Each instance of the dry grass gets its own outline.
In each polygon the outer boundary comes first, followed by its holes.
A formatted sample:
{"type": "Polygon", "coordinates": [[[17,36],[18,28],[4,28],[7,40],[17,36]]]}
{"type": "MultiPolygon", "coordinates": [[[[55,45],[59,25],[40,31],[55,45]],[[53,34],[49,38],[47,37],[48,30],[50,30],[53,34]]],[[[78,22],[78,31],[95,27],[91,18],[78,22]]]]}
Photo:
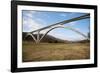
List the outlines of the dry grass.
{"type": "Polygon", "coordinates": [[[89,43],[71,43],[67,44],[63,43],[45,43],[37,44],[30,42],[23,42],[23,46],[22,53],[23,57],[21,58],[23,58],[23,62],[39,61],[47,61],[62,60],[69,60],[84,59],[89,59],[90,57],[90,50],[89,43]]]}

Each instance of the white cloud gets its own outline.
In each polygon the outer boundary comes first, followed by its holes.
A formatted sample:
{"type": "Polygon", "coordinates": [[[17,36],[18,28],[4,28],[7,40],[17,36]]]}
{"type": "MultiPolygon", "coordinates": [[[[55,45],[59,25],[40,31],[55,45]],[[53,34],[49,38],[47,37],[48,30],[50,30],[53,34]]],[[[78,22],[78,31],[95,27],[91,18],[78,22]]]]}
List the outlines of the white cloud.
{"type": "Polygon", "coordinates": [[[36,13],[36,11],[23,11],[23,15],[29,18],[33,18],[36,13]]]}
{"type": "Polygon", "coordinates": [[[31,19],[26,19],[28,20],[23,20],[23,31],[28,32],[41,28],[41,24],[40,24],[35,21],[31,19]]]}
{"type": "Polygon", "coordinates": [[[84,40],[86,39],[82,36],[76,36],[78,37],[69,36],[71,37],[67,37],[66,36],[67,40],[72,41],[77,41],[84,40]]]}
{"type": "Polygon", "coordinates": [[[40,23],[45,24],[46,24],[44,20],[40,18],[36,18],[35,20],[40,23]]]}
{"type": "Polygon", "coordinates": [[[26,32],[30,32],[38,29],[43,27],[43,23],[40,22],[43,22],[42,19],[38,18],[34,19],[34,14],[35,16],[36,11],[24,11],[23,14],[23,31],[26,32]],[[38,20],[38,21],[37,22],[37,20],[38,20]]]}
{"type": "Polygon", "coordinates": [[[80,32],[82,30],[79,28],[73,28],[76,30],[80,32]]]}
{"type": "Polygon", "coordinates": [[[78,25],[77,22],[69,22],[71,23],[65,24],[65,25],[73,27],[73,26],[78,25]]]}
{"type": "Polygon", "coordinates": [[[79,35],[76,36],[78,37],[74,37],[70,35],[71,36],[69,36],[65,34],[65,35],[62,33],[59,34],[59,31],[58,33],[52,32],[48,34],[51,35],[57,38],[70,41],[75,41],[84,40],[85,38],[83,36],[79,35]]]}
{"type": "Polygon", "coordinates": [[[66,14],[60,14],[60,16],[64,17],[68,17],[67,16],[66,14]]]}

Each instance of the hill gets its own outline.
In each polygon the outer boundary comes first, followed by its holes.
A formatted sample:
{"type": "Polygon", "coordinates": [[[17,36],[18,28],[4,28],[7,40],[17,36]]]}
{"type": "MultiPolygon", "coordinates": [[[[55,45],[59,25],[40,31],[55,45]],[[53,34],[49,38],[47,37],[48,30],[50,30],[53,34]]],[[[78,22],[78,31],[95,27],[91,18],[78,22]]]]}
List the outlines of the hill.
{"type": "MultiPolygon", "coordinates": [[[[50,35],[46,35],[40,42],[53,43],[69,43],[69,41],[60,39],[50,35]]],[[[27,36],[25,39],[25,37],[27,33],[25,32],[23,32],[22,34],[23,38],[22,36],[24,42],[25,41],[33,41],[34,42],[31,36],[27,36]]],[[[38,34],[34,34],[35,38],[37,35],[38,34]]],[[[44,35],[42,34],[40,34],[40,37],[44,35]]]]}

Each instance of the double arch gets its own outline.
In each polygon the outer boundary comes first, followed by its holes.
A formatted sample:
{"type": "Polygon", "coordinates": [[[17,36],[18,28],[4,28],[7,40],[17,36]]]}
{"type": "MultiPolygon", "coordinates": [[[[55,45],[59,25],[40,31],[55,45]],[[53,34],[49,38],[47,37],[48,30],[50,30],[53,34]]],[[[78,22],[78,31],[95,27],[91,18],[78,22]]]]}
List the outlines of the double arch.
{"type": "Polygon", "coordinates": [[[50,29],[40,38],[40,41],[51,31],[56,28],[68,28],[68,29],[73,31],[81,35],[87,39],[89,40],[88,36],[87,36],[81,32],[80,32],[77,30],[71,27],[67,27],[60,25],[62,26],[57,26],[50,29]]]}
{"type": "Polygon", "coordinates": [[[71,27],[66,26],[68,27],[61,25],[60,26],[56,26],[49,29],[45,34],[40,37],[39,38],[40,34],[40,31],[36,31],[38,32],[37,37],[37,38],[32,34],[34,33],[30,33],[27,35],[30,35],[35,42],[38,43],[51,31],[54,29],[59,28],[66,28],[75,32],[79,34],[89,40],[88,36],[87,36],[81,32],[71,27]]]}

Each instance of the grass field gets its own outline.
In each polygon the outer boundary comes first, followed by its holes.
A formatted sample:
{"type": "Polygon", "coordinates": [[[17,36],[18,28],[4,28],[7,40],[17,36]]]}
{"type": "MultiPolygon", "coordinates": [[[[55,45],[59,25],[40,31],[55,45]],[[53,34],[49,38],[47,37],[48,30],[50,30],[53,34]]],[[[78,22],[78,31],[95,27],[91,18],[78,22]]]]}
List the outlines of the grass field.
{"type": "Polygon", "coordinates": [[[90,50],[89,43],[43,43],[37,44],[30,42],[23,42],[22,56],[23,60],[22,58],[23,62],[39,61],[47,61],[62,60],[70,60],[85,59],[89,59],[90,57],[90,50]]]}

